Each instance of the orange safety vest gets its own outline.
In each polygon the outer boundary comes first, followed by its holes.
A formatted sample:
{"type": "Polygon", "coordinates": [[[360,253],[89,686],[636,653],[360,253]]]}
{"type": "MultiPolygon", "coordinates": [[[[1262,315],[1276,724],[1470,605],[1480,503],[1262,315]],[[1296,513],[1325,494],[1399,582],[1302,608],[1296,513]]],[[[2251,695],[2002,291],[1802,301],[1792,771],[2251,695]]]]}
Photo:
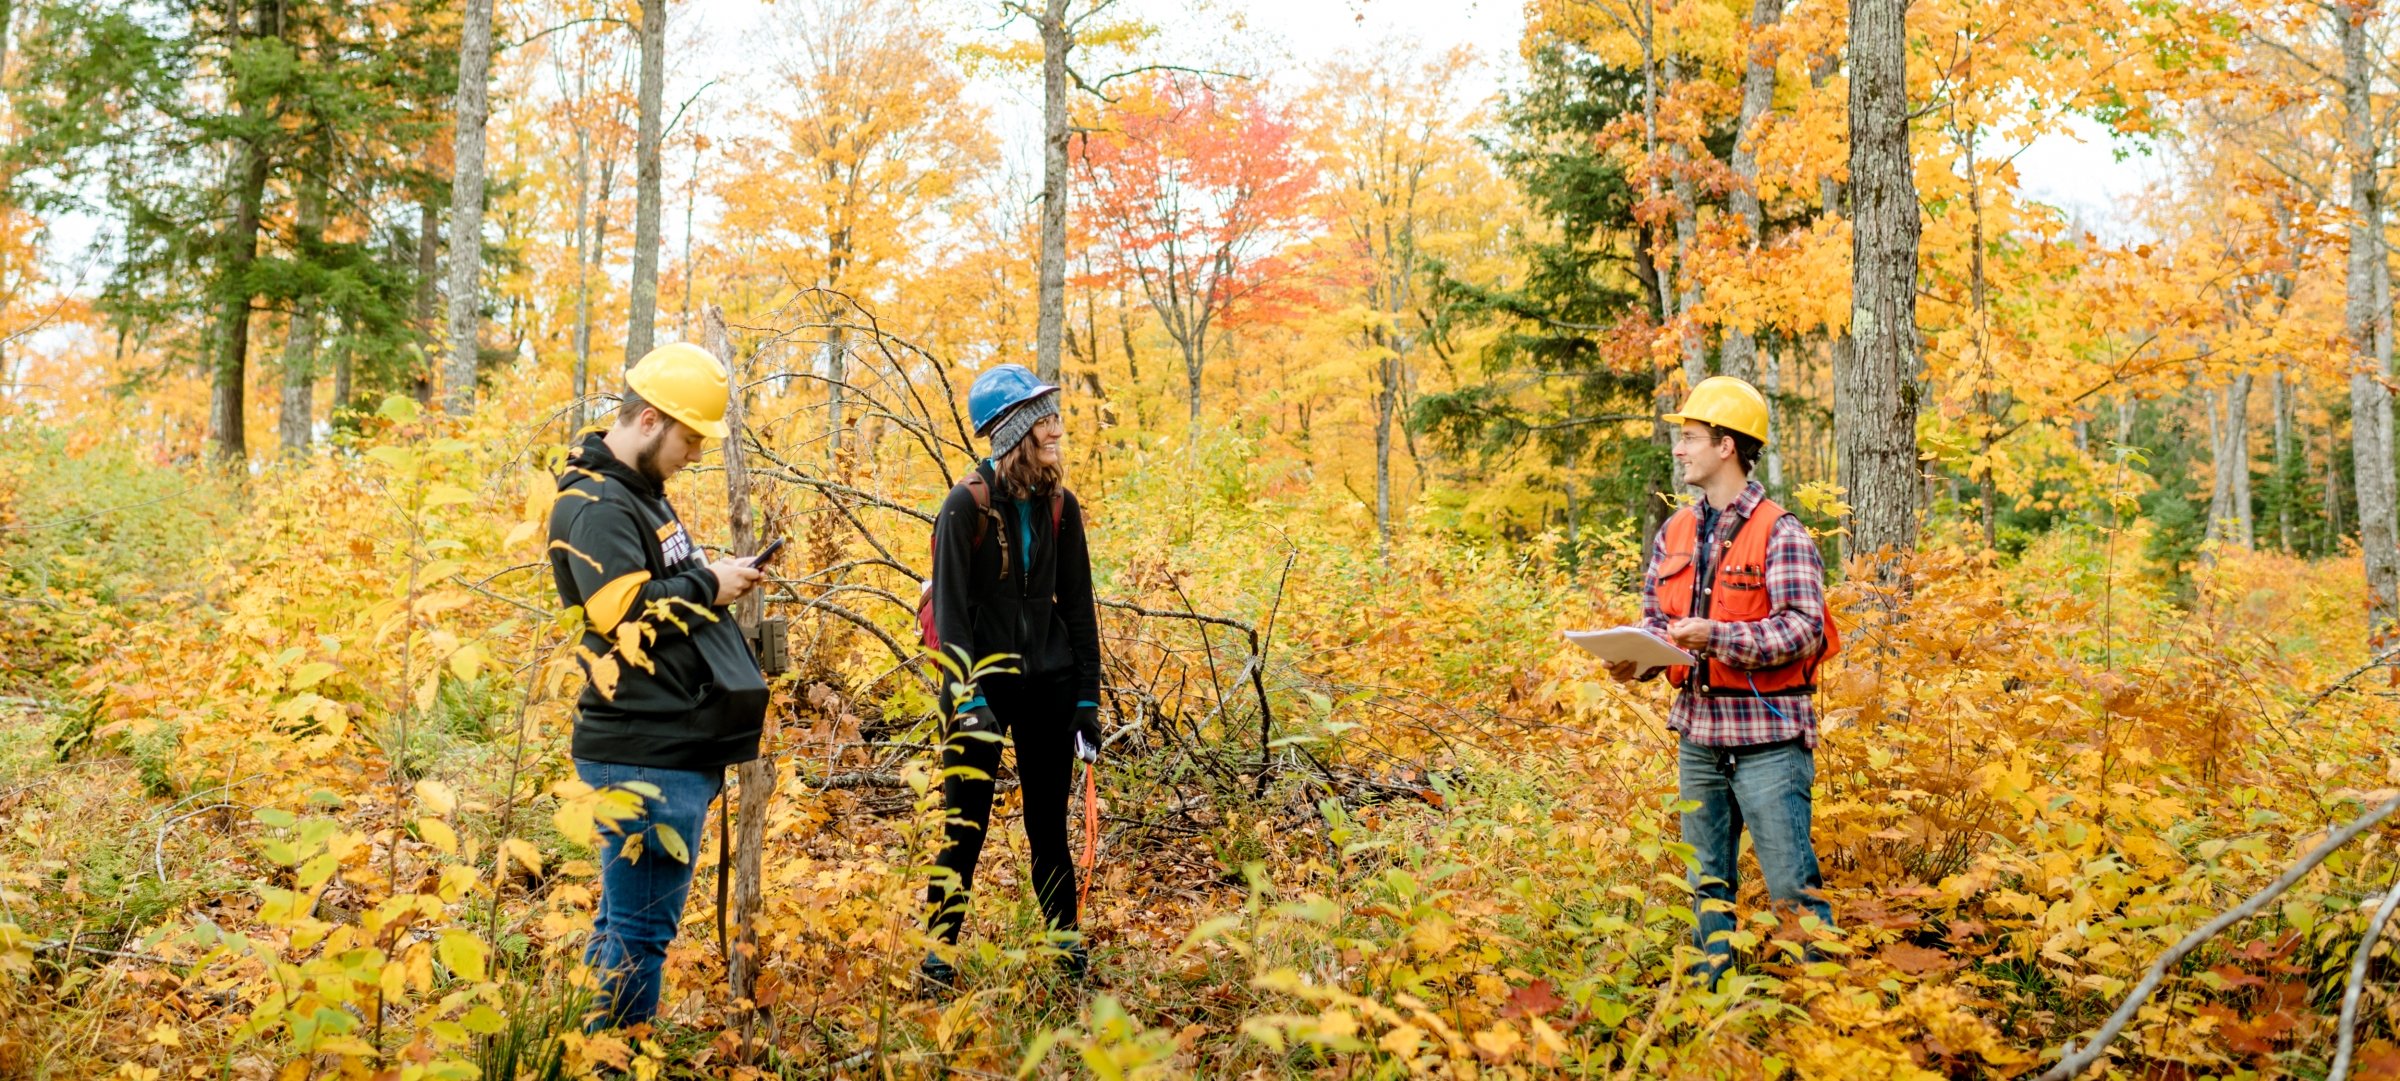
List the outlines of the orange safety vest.
{"type": "MultiPolygon", "coordinates": [[[[1785,511],[1772,500],[1762,499],[1748,520],[1735,522],[1732,538],[1724,542],[1712,562],[1711,581],[1703,586],[1694,572],[1699,516],[1695,508],[1687,506],[1677,511],[1664,526],[1660,560],[1656,568],[1656,600],[1668,621],[1692,616],[1726,622],[1762,621],[1772,613],[1772,604],[1764,578],[1770,535],[1785,511]]],[[[1813,695],[1818,664],[1839,650],[1839,635],[1828,610],[1824,617],[1824,643],[1817,653],[1766,669],[1740,669],[1709,657],[1704,676],[1696,677],[1693,666],[1669,666],[1667,674],[1672,685],[1703,695],[1813,695]]]]}

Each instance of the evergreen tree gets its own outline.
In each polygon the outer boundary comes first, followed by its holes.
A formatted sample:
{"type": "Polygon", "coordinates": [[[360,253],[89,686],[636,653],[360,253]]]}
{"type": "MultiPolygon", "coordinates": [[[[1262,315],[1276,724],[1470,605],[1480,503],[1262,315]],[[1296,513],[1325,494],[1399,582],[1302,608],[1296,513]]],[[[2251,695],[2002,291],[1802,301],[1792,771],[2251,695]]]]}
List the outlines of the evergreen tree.
{"type": "Polygon", "coordinates": [[[220,458],[244,458],[243,396],[261,309],[304,316],[301,328],[316,339],[294,363],[323,348],[350,357],[371,384],[414,366],[405,326],[414,275],[384,249],[412,209],[407,193],[427,188],[422,151],[440,130],[452,75],[430,6],[264,0],[228,6],[174,0],[96,5],[69,0],[32,5],[20,46],[23,69],[10,90],[24,131],[6,152],[20,168],[17,197],[39,210],[92,212],[112,222],[117,252],[97,303],[125,334],[169,343],[169,353],[210,370],[214,387],[211,434],[220,458]]]}
{"type": "Polygon", "coordinates": [[[1486,146],[1549,228],[1520,238],[1524,280],[1495,286],[1466,282],[1444,274],[1439,283],[1457,320],[1498,319],[1504,328],[1483,357],[1483,382],[1420,398],[1412,423],[1453,453],[1474,452],[1489,465],[1523,454],[1535,454],[1574,477],[1589,464],[1592,496],[1633,516],[1645,516],[1664,475],[1665,449],[1650,440],[1624,437],[1621,422],[1650,419],[1660,376],[1646,357],[1611,357],[1603,342],[1637,336],[1657,309],[1658,278],[1646,255],[1651,239],[1633,215],[1640,193],[1628,180],[1625,162],[1603,138],[1641,107],[1641,73],[1612,65],[1568,45],[1550,43],[1532,57],[1528,86],[1504,103],[1502,135],[1486,146]]]}

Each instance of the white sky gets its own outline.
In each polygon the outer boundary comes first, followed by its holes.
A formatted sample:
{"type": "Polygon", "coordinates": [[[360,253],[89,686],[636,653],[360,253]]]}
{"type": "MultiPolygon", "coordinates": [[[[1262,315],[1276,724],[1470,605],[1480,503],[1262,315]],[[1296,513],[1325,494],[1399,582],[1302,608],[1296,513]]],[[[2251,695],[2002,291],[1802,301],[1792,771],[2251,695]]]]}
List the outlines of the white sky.
{"type": "Polygon", "coordinates": [[[2062,209],[2070,221],[2105,240],[2122,241],[2136,239],[2148,233],[2131,212],[2135,199],[2146,185],[2165,178],[2165,167],[2156,151],[2145,154],[2137,143],[2114,139],[2096,122],[2077,117],[2069,119],[2073,134],[2048,135],[2038,139],[2015,160],[2022,188],[2028,198],[2062,209]]]}

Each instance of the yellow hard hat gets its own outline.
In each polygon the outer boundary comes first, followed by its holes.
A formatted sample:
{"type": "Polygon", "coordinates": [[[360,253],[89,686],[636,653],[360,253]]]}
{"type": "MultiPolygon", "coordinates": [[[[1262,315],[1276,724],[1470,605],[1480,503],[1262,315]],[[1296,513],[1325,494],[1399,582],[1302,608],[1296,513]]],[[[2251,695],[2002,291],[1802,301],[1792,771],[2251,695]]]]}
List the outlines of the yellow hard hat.
{"type": "Polygon", "coordinates": [[[1743,380],[1727,376],[1716,376],[1705,379],[1692,389],[1679,412],[1665,415],[1662,419],[1673,424],[1695,422],[1713,425],[1751,436],[1763,444],[1768,440],[1769,410],[1767,401],[1755,387],[1743,380]]]}
{"type": "Polygon", "coordinates": [[[727,438],[728,428],[724,421],[729,396],[729,378],[725,367],[703,347],[689,342],[677,342],[659,346],[642,357],[627,374],[627,384],[633,392],[665,414],[714,439],[727,438]]]}

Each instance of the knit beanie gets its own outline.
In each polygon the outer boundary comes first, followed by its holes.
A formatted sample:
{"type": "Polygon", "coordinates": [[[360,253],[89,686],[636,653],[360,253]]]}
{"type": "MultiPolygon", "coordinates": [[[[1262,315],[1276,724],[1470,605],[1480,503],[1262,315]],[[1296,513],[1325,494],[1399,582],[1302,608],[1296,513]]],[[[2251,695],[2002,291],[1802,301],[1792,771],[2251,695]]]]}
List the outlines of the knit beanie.
{"type": "Polygon", "coordinates": [[[1030,400],[1017,404],[1004,414],[992,432],[990,457],[996,462],[1009,453],[1041,420],[1059,414],[1056,391],[1047,391],[1030,400]]]}

